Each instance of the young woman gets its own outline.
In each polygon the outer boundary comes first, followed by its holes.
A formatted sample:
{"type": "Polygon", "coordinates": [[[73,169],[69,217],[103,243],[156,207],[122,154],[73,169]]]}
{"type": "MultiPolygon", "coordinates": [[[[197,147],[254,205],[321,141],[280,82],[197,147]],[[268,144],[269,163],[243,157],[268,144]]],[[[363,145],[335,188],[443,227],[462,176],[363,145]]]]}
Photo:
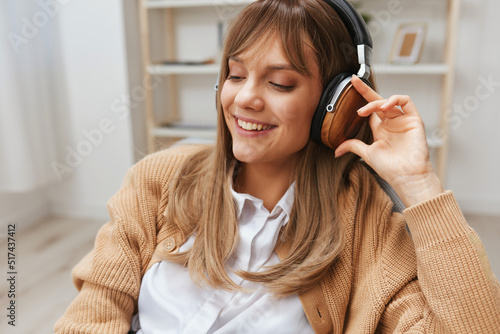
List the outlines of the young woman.
{"type": "Polygon", "coordinates": [[[252,3],[236,19],[228,31],[218,89],[218,137],[214,146],[189,145],[166,150],[147,156],[130,170],[119,192],[108,203],[111,219],[98,233],[94,249],[74,269],[74,281],[80,293],[56,325],[56,333],[232,333],[405,333],[500,333],[500,285],[492,273],[478,235],[467,225],[451,192],[444,191],[430,164],[423,123],[410,97],[397,95],[385,100],[355,75],[351,85],[370,103],[354,112],[369,120],[354,139],[345,140],[335,151],[310,139],[311,123],[324,89],[340,72],[355,73],[359,65],[352,37],[327,0],[265,0],[252,3]],[[402,213],[394,212],[394,204],[365,164],[391,185],[407,208],[402,213]]]}

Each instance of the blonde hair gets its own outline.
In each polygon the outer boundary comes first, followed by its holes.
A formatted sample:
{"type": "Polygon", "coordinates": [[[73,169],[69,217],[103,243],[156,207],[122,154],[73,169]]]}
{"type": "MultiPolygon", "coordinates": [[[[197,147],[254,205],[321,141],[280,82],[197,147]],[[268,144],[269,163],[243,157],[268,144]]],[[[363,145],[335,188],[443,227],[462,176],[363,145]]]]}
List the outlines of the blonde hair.
{"type": "MultiPolygon", "coordinates": [[[[296,70],[306,75],[311,75],[306,63],[304,48],[304,38],[308,39],[315,51],[320,70],[323,86],[341,72],[355,72],[357,68],[356,52],[345,27],[332,8],[321,0],[267,0],[254,2],[241,12],[229,28],[224,48],[217,99],[218,120],[216,144],[191,157],[180,169],[172,185],[166,218],[177,223],[188,237],[191,233],[196,235],[194,245],[186,252],[167,256],[167,260],[187,266],[192,279],[201,285],[232,290],[241,289],[228,276],[225,265],[234,253],[238,242],[238,224],[235,206],[230,188],[234,170],[237,162],[232,152],[232,139],[225,122],[219,99],[228,71],[228,59],[250,49],[263,39],[270,38],[278,33],[282,40],[283,50],[296,70]]],[[[339,199],[347,185],[347,174],[357,157],[350,153],[336,159],[332,150],[310,141],[300,152],[294,170],[296,186],[294,203],[289,220],[283,232],[289,251],[279,264],[271,266],[260,272],[236,272],[244,279],[261,283],[277,296],[284,296],[301,293],[319,283],[343,249],[343,232],[339,212],[339,199]]],[[[371,129],[366,125],[357,137],[366,141],[371,141],[371,129]]]]}

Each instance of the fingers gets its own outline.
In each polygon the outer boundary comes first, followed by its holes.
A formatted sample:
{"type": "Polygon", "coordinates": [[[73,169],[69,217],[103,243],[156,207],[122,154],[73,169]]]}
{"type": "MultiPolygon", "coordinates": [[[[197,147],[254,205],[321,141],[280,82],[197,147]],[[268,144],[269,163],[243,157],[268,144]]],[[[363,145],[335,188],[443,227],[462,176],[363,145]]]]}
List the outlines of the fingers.
{"type": "Polygon", "coordinates": [[[368,148],[369,146],[360,140],[356,139],[345,140],[341,145],[339,145],[335,151],[335,157],[339,157],[343,155],[348,152],[352,152],[360,157],[368,163],[369,163],[368,148]]]}
{"type": "Polygon", "coordinates": [[[410,97],[403,95],[395,95],[385,100],[379,100],[373,101],[358,110],[358,115],[365,117],[370,115],[376,113],[381,120],[390,119],[396,118],[406,114],[411,114],[418,113],[410,97]]]}
{"type": "Polygon", "coordinates": [[[406,95],[396,95],[392,96],[388,99],[384,99],[376,92],[358,77],[354,74],[351,79],[351,81],[353,86],[369,103],[358,111],[360,116],[368,116],[373,113],[377,113],[380,119],[393,118],[400,116],[403,114],[409,114],[417,112],[416,108],[413,103],[410,97],[406,95]]]}
{"type": "Polygon", "coordinates": [[[388,111],[393,109],[396,107],[401,107],[400,112],[402,111],[404,114],[408,114],[415,113],[416,109],[411,99],[408,95],[393,95],[387,100],[385,104],[383,104],[380,108],[384,111],[388,111]]]}
{"type": "Polygon", "coordinates": [[[358,114],[363,117],[367,117],[374,113],[382,120],[395,118],[404,114],[405,114],[401,109],[396,106],[389,108],[387,104],[388,100],[379,100],[371,102],[358,110],[358,114]]]}

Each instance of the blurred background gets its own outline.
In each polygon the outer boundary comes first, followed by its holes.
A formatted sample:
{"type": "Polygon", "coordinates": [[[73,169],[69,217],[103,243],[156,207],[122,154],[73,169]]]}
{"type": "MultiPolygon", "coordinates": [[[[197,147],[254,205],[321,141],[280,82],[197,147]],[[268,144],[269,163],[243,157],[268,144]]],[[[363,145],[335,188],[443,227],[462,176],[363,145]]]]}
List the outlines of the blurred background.
{"type": "MultiPolygon", "coordinates": [[[[107,0],[48,0],[30,1],[5,0],[0,3],[0,220],[1,267],[5,277],[15,276],[15,298],[1,292],[1,333],[48,333],[76,294],[71,281],[71,268],[91,249],[96,231],[108,218],[106,203],[119,188],[127,169],[147,154],[186,138],[213,139],[215,122],[214,92],[223,33],[232,17],[251,1],[229,0],[107,0]],[[15,300],[15,327],[10,325],[7,308],[15,300]],[[8,260],[14,260],[14,267],[8,267],[8,260]]],[[[447,189],[452,189],[471,226],[476,229],[484,243],[495,273],[500,276],[500,122],[500,44],[498,39],[500,2],[493,0],[365,0],[353,2],[366,18],[374,40],[374,69],[380,93],[385,96],[397,93],[411,95],[425,120],[434,165],[447,189]]],[[[2,291],[12,291],[10,283],[2,278],[2,291]]]]}

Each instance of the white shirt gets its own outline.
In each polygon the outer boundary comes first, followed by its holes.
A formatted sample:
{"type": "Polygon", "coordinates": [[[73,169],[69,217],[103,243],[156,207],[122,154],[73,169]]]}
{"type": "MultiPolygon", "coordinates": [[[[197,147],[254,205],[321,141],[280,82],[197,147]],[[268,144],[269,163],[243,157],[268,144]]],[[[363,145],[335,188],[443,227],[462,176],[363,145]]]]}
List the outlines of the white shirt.
{"type": "MultiPolygon", "coordinates": [[[[162,261],[153,265],[144,275],[139,296],[139,312],[133,322],[133,329],[140,327],[138,334],[189,333],[195,334],[208,333],[314,333],[304,313],[298,295],[276,299],[259,284],[243,280],[229,270],[229,275],[233,281],[248,290],[233,292],[220,289],[200,288],[193,283],[186,268],[166,261],[162,261]]],[[[294,183],[270,213],[263,205],[263,201],[247,194],[242,194],[232,191],[233,196],[237,204],[240,238],[233,262],[227,265],[235,270],[240,269],[256,272],[266,269],[262,267],[279,263],[281,259],[275,254],[274,249],[280,230],[288,221],[294,198],[294,183]]],[[[192,235],[179,250],[184,251],[190,248],[195,241],[192,235]]]]}

